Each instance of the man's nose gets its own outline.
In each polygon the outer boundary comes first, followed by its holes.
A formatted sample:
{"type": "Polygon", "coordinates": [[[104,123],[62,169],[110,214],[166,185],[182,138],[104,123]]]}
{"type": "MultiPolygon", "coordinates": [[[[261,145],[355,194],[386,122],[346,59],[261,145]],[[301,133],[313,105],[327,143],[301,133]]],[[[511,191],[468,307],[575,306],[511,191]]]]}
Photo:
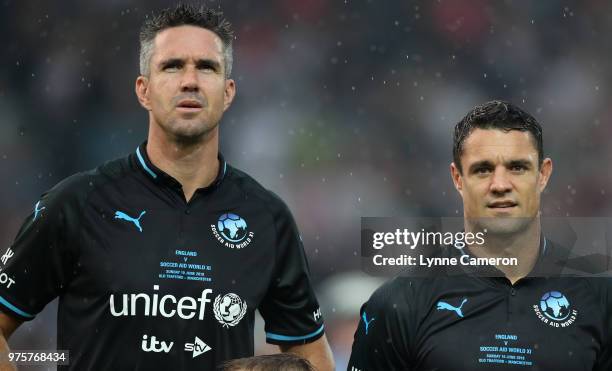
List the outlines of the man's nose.
{"type": "Polygon", "coordinates": [[[499,167],[494,170],[490,186],[490,191],[494,193],[498,193],[504,194],[512,190],[512,184],[510,181],[508,172],[504,167],[499,167]]]}
{"type": "Polygon", "coordinates": [[[198,91],[199,87],[198,82],[198,72],[196,68],[186,67],[182,75],[181,80],[181,91],[198,91]]]}

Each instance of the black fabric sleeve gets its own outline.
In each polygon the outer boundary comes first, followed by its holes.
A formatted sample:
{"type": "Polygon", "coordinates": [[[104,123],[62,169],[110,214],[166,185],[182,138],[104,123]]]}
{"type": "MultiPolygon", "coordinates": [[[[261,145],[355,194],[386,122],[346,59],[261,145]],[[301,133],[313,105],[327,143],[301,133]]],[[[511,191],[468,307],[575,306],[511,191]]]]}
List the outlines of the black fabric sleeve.
{"type": "Polygon", "coordinates": [[[259,308],[261,314],[265,321],[266,341],[273,344],[305,344],[316,340],[324,334],[324,326],[320,308],[312,287],[308,265],[299,231],[289,210],[278,198],[276,206],[272,211],[276,233],[276,247],[277,255],[275,265],[275,273],[272,284],[259,308]]]}
{"type": "Polygon", "coordinates": [[[599,280],[599,282],[603,288],[600,292],[601,297],[603,318],[602,319],[602,332],[603,336],[602,343],[602,347],[597,357],[596,365],[593,371],[607,371],[612,370],[612,279],[607,277],[605,278],[592,278],[592,280],[599,280]]]}
{"type": "Polygon", "coordinates": [[[31,320],[43,309],[45,305],[59,295],[68,282],[67,278],[71,271],[70,265],[71,257],[69,246],[75,237],[70,234],[69,224],[77,221],[77,205],[67,197],[69,192],[60,184],[52,190],[42,195],[41,199],[35,204],[31,213],[22,225],[12,245],[7,249],[0,252],[0,309],[7,314],[22,320],[31,320]]]}
{"type": "Polygon", "coordinates": [[[410,282],[395,279],[380,287],[362,307],[360,311],[360,320],[354,338],[351,355],[347,371],[387,371],[396,370],[409,371],[414,369],[410,359],[411,337],[414,333],[412,317],[410,292],[411,292],[410,282]]]}

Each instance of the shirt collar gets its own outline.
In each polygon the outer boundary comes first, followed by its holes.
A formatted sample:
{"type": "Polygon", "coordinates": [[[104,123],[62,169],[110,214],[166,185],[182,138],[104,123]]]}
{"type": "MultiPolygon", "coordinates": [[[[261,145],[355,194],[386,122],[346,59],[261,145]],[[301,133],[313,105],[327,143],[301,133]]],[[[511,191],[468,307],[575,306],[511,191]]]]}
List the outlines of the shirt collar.
{"type": "MultiPolygon", "coordinates": [[[[157,183],[165,184],[174,187],[182,188],[182,185],[177,180],[154,165],[149,158],[146,149],[147,141],[145,141],[137,147],[133,157],[137,167],[142,170],[146,177],[157,183]]],[[[219,171],[214,181],[207,187],[202,189],[211,189],[217,187],[223,180],[227,172],[227,164],[222,154],[219,151],[218,155],[219,165],[219,171]]]]}
{"type": "MultiPolygon", "coordinates": [[[[547,257],[551,251],[550,244],[542,233],[540,240],[538,257],[530,273],[526,277],[549,276],[559,272],[554,272],[552,271],[547,257]]],[[[484,277],[505,277],[504,273],[495,267],[493,266],[466,266],[461,268],[463,273],[473,274],[484,277]]],[[[463,255],[476,258],[469,251],[466,247],[461,249],[451,246],[451,251],[455,250],[460,256],[463,255]]]]}

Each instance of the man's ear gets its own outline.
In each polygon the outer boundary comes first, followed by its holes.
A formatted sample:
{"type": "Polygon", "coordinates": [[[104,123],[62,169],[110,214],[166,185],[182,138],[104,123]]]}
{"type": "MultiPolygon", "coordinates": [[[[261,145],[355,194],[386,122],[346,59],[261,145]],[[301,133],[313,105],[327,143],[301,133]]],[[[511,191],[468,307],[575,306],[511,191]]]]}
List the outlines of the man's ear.
{"type": "Polygon", "coordinates": [[[546,157],[543,161],[539,171],[539,179],[538,184],[540,192],[543,192],[546,187],[549,180],[552,174],[553,168],[553,164],[551,159],[546,157]]]}
{"type": "Polygon", "coordinates": [[[147,77],[141,75],[136,79],[135,86],[135,92],[137,96],[138,100],[142,107],[149,111],[151,110],[150,102],[148,94],[148,90],[149,80],[147,77]]]}
{"type": "Polygon", "coordinates": [[[234,98],[236,93],[236,85],[234,80],[232,79],[226,79],[225,83],[224,100],[224,111],[228,109],[233,101],[234,98]]]}
{"type": "Polygon", "coordinates": [[[450,171],[454,186],[461,196],[463,196],[463,184],[462,176],[457,166],[453,161],[450,165],[450,171]]]}

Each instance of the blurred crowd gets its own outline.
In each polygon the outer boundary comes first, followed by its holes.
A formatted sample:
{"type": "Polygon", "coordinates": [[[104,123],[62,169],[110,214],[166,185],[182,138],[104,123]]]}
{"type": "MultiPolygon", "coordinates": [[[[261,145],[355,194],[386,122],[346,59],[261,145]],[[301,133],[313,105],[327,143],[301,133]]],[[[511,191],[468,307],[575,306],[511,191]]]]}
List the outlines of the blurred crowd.
{"type": "MultiPolygon", "coordinates": [[[[612,3],[601,1],[531,1],[441,0],[435,1],[315,0],[202,2],[223,9],[236,31],[233,77],[237,84],[237,98],[221,123],[221,150],[229,163],[247,172],[287,201],[303,234],[313,276],[327,320],[327,331],[341,370],[346,364],[360,305],[382,280],[360,273],[360,216],[461,216],[461,203],[449,177],[453,126],[474,105],[493,99],[506,99],[530,111],[544,127],[544,151],[554,161],[554,173],[543,201],[543,215],[596,217],[610,215],[612,140],[612,47],[607,36],[612,32],[612,3]]],[[[134,97],[134,82],[138,72],[138,28],[148,13],[174,3],[155,0],[58,2],[5,0],[0,3],[0,34],[4,35],[0,61],[0,181],[1,243],[7,248],[41,193],[65,177],[133,151],[146,137],[147,116],[134,97]]],[[[11,342],[22,349],[50,349],[55,345],[55,308],[52,304],[36,319],[18,330],[11,342]]],[[[258,353],[272,351],[263,345],[263,333],[258,333],[258,353]]]]}

